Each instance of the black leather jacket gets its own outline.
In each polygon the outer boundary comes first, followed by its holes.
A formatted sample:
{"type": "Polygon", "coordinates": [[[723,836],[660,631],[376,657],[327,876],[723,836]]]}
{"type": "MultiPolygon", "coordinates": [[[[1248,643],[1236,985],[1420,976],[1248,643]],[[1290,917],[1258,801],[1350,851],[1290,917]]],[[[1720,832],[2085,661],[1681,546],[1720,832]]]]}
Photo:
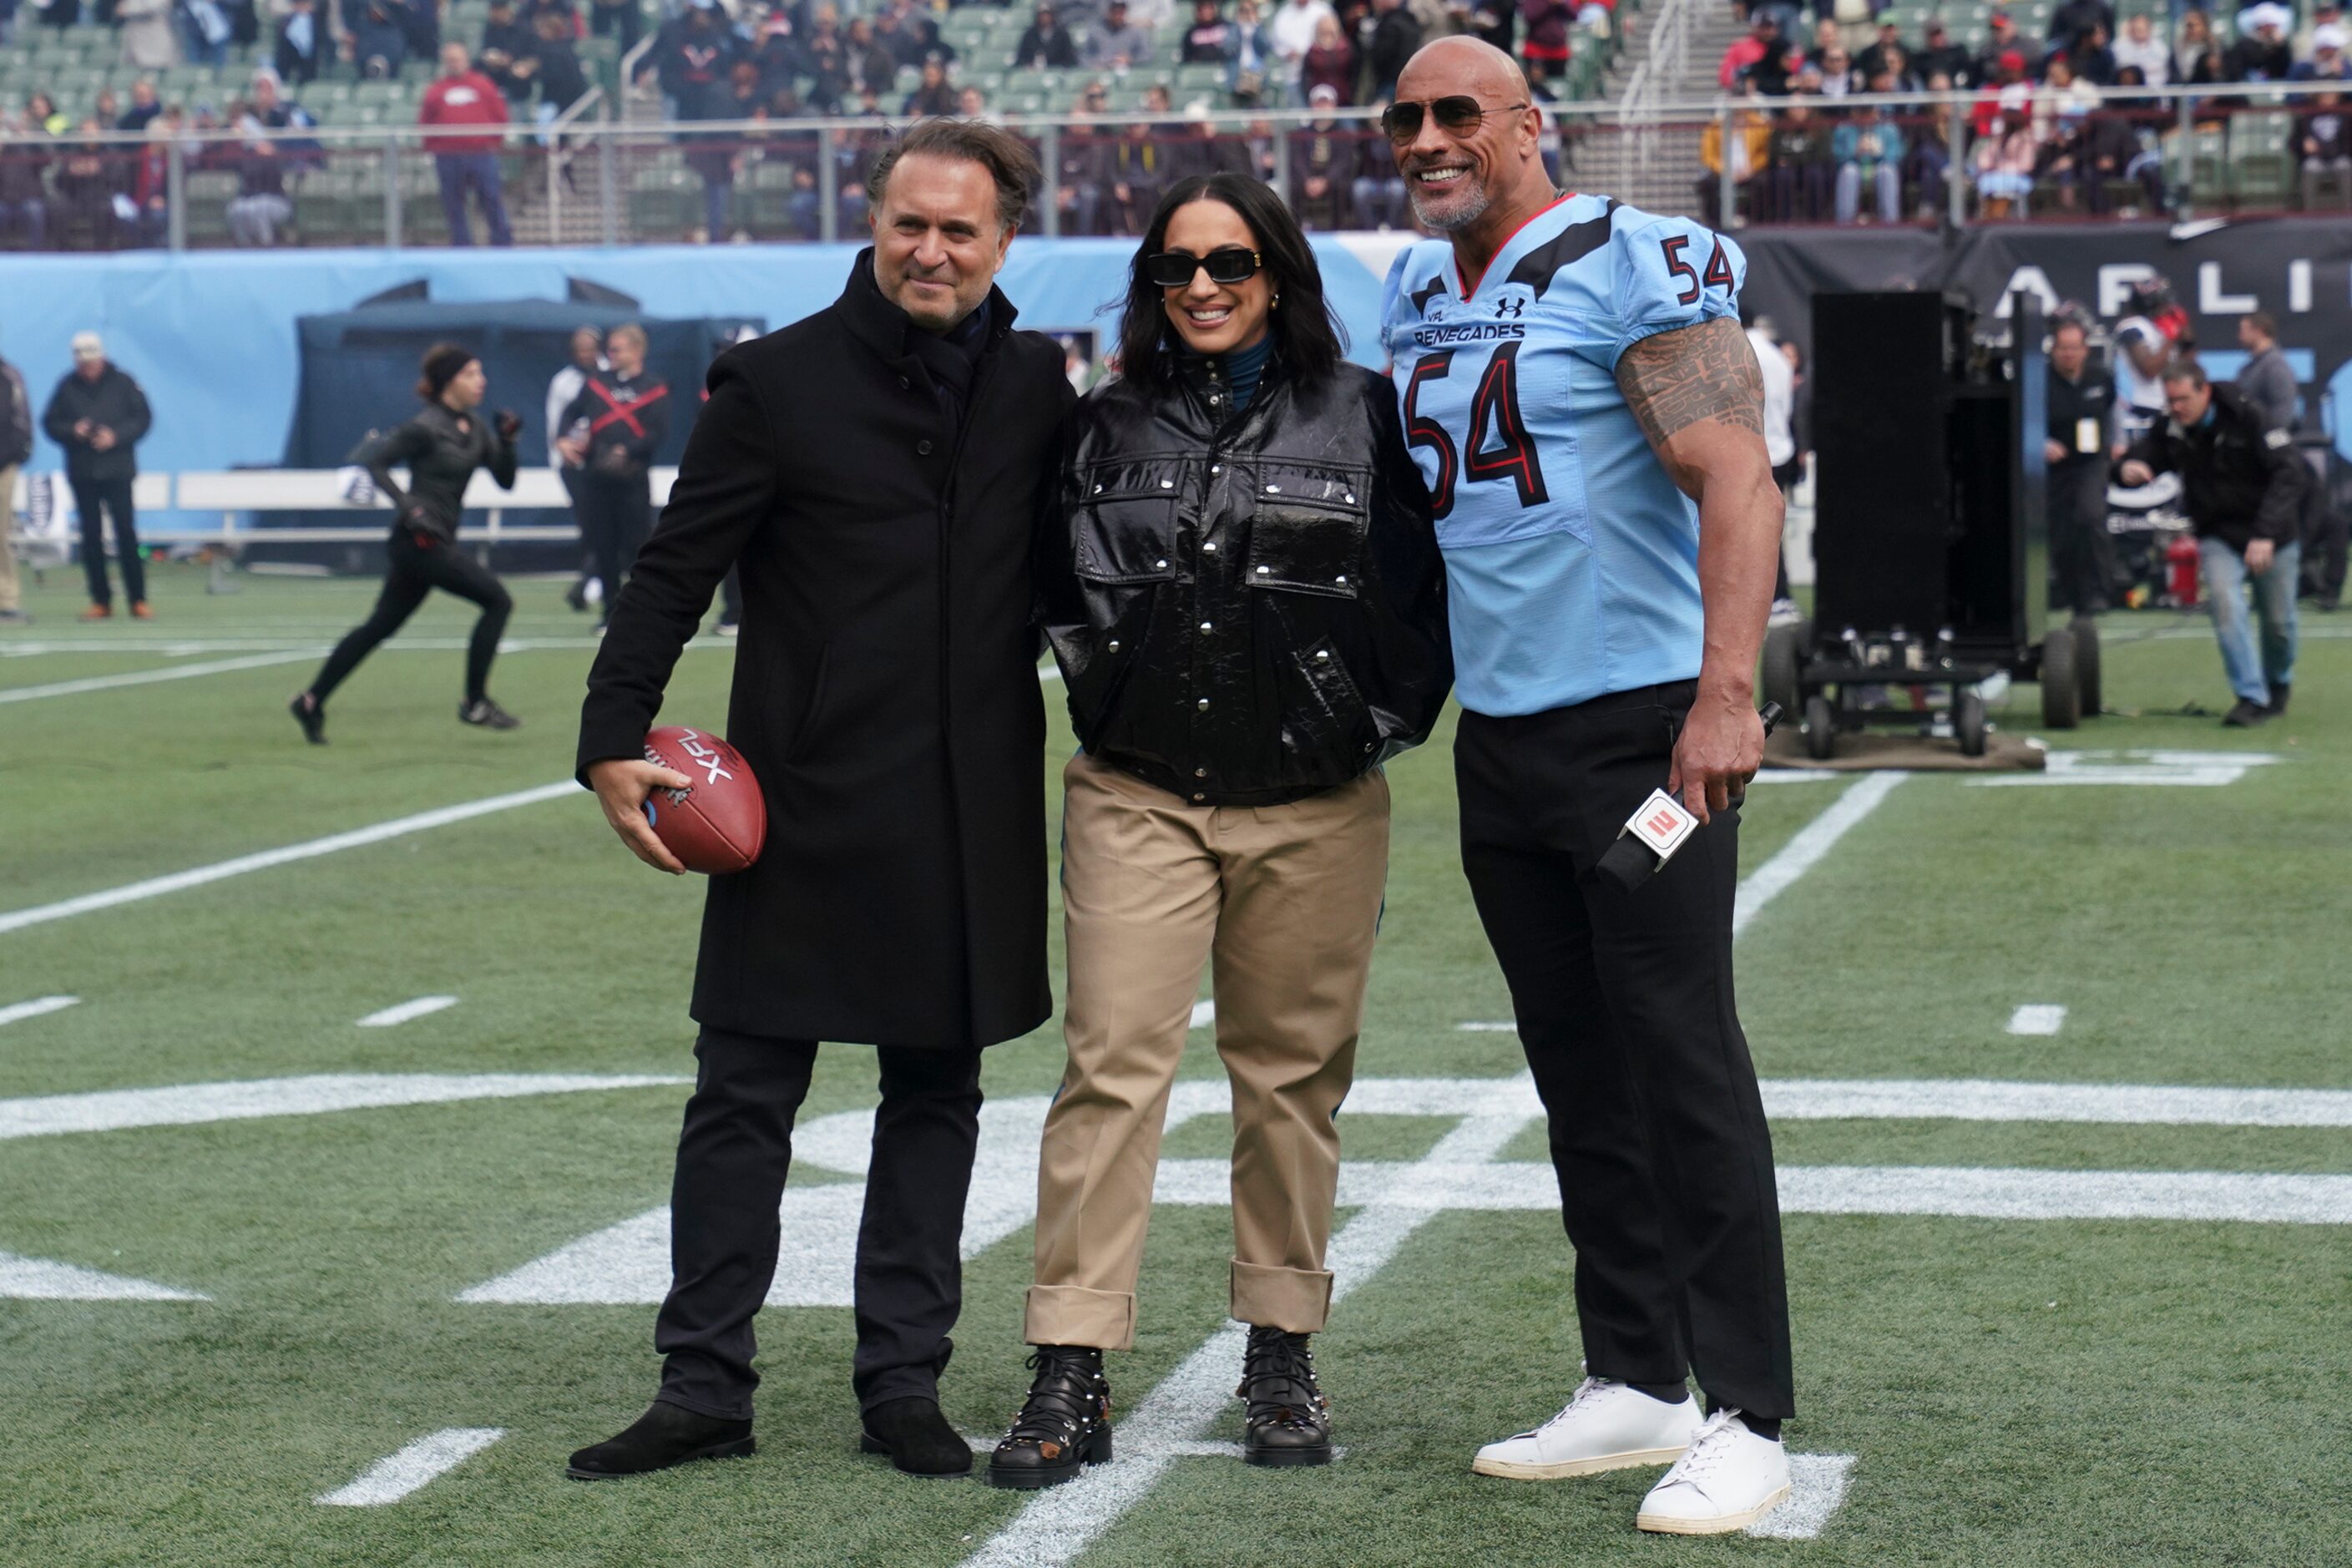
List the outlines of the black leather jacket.
{"type": "Polygon", "coordinates": [[[1195,804],[1276,805],[1341,785],[1428,737],[1453,681],[1442,568],[1424,485],[1404,446],[1392,386],[1376,373],[1344,363],[1327,384],[1302,387],[1272,361],[1244,413],[1219,420],[1210,404],[1230,395],[1199,375],[1166,393],[1111,381],[1084,399],[1066,425],[1059,512],[1041,531],[1041,619],[1064,674],[1074,727],[1088,752],[1195,804]]]}

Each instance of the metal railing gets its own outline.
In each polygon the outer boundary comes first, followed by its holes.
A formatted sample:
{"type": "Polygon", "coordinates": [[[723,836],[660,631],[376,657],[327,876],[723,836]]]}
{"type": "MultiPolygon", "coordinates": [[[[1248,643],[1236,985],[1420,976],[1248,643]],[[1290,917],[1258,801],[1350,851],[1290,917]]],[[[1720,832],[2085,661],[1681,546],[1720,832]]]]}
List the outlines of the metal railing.
{"type": "MultiPolygon", "coordinates": [[[[224,247],[238,239],[222,209],[253,193],[284,195],[290,243],[390,246],[440,242],[445,218],[432,155],[480,127],[315,127],[298,130],[0,138],[0,164],[30,165],[47,209],[42,249],[224,247]]],[[[816,119],[644,124],[615,118],[610,97],[596,90],[548,127],[512,126],[503,138],[499,174],[509,203],[535,207],[526,239],[558,244],[584,228],[604,244],[730,237],[834,240],[862,228],[864,168],[905,119],[816,119]],[[597,171],[589,189],[574,176],[584,161],[597,171]],[[726,234],[696,216],[724,216],[726,234]]],[[[1280,190],[1313,228],[1407,227],[1412,222],[1371,110],[1193,110],[1181,120],[1034,114],[995,117],[1032,143],[1045,169],[1033,226],[1045,235],[1135,232],[1137,195],[1198,165],[1253,170],[1280,190]]],[[[2141,89],[2105,95],[2098,115],[2124,123],[2136,142],[2147,198],[2128,204],[2154,216],[2292,210],[2301,193],[2295,110],[2328,84],[2294,83],[2141,89]]],[[[1579,161],[1612,180],[1608,193],[1653,210],[1695,214],[1719,226],[1783,220],[1733,176],[1733,138],[1777,123],[1794,100],[1728,99],[1677,103],[1648,98],[1634,114],[1621,101],[1554,105],[1564,183],[1576,184],[1579,161]],[[1711,123],[1724,154],[1719,174],[1703,177],[1700,140],[1711,123]]],[[[1938,130],[1950,176],[1940,192],[1921,191],[1943,221],[1960,226],[1990,213],[1970,174],[1978,93],[1861,95],[1803,100],[1813,111],[1842,115],[1881,105],[1905,128],[1938,130]]],[[[2014,205],[2011,217],[2066,211],[2055,184],[2014,205]]],[[[2052,100],[2035,89],[2022,110],[2034,121],[2053,119],[2052,100]]],[[[1654,14],[1664,33],[1694,0],[1670,0],[1654,14]]],[[[0,244],[27,248],[22,221],[0,244]]]]}

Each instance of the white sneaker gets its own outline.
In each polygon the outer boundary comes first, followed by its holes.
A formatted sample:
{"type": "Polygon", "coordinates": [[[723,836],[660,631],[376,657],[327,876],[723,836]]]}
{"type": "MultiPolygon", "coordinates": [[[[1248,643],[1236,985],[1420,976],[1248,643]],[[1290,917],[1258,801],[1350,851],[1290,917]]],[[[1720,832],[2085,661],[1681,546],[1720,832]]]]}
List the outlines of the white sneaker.
{"type": "Polygon", "coordinates": [[[1474,1473],[1504,1479],[1539,1480],[1595,1474],[1631,1467],[1669,1463],[1682,1456],[1700,1426],[1698,1405],[1691,1399],[1669,1405],[1619,1382],[1587,1377],[1567,1405],[1541,1427],[1481,1447],[1473,1465],[1474,1473]]]}
{"type": "Polygon", "coordinates": [[[1747,1529],[1788,1498],[1790,1488],[1790,1469],[1783,1445],[1750,1433],[1735,1409],[1720,1409],[1699,1428],[1686,1452],[1647,1494],[1637,1516],[1638,1528],[1647,1531],[1697,1535],[1726,1533],[1747,1529]]]}
{"type": "Polygon", "coordinates": [[[1773,600],[1769,616],[1768,626],[1773,627],[1800,624],[1804,618],[1801,608],[1794,599],[1781,598],[1773,600]]]}

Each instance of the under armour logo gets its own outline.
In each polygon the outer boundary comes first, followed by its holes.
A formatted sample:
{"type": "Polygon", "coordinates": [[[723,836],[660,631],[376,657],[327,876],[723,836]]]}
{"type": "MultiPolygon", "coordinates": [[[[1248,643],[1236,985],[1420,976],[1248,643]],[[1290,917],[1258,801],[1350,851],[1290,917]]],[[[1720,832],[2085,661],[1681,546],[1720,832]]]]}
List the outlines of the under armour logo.
{"type": "Polygon", "coordinates": [[[1522,297],[1506,296],[1497,300],[1496,309],[1498,316],[1516,321],[1523,318],[1527,300],[1522,297]]]}

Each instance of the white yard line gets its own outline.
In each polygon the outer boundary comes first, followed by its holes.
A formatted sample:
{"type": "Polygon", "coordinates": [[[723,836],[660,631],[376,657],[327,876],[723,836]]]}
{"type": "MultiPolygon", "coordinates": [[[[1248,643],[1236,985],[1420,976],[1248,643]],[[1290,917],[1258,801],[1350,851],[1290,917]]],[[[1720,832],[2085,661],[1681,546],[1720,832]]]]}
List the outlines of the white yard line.
{"type": "Polygon", "coordinates": [[[1737,939],[1771,900],[1811,869],[1847,832],[1872,813],[1908,774],[1898,771],[1867,773],[1842,795],[1738,885],[1732,922],[1732,934],[1737,939]]]}
{"type": "MultiPolygon", "coordinates": [[[[1936,1080],[1769,1080],[1762,1086],[1767,1112],[1777,1121],[1842,1119],[1947,1120],[2276,1126],[2352,1126],[2352,1092],[1936,1080]]],[[[457,1296],[467,1303],[659,1304],[670,1285],[671,1213],[663,1205],[579,1237],[457,1296]]],[[[803,1176],[786,1188],[781,1205],[782,1247],[766,1301],[772,1306],[853,1306],[854,1262],[864,1198],[862,1182],[811,1182],[803,1176]]],[[[1034,1222],[1038,1145],[1050,1100],[1042,1095],[993,1100],[984,1106],[961,1253],[971,1260],[1034,1222]]],[[[1546,1211],[1557,1204],[1557,1183],[1548,1164],[1432,1166],[1348,1161],[1339,1173],[1342,1207],[1390,1203],[1409,1207],[1546,1211]]],[[[1376,1078],[1357,1079],[1349,1098],[1349,1114],[1538,1121],[1542,1110],[1527,1077],[1511,1078],[1376,1078]]],[[[1955,1190],[1993,1202],[2008,1175],[1972,1190],[1965,1174],[1923,1184],[1916,1175],[1891,1176],[1874,1188],[1869,1172],[1798,1173],[1820,1202],[1839,1204],[1824,1212],[1881,1212],[1908,1193],[1926,1192],[1927,1213],[1946,1213],[1955,1190]]],[[[795,1169],[863,1177],[871,1151],[871,1110],[823,1115],[794,1129],[795,1169]]],[[[1231,1203],[1228,1162],[1207,1158],[1162,1160],[1156,1177],[1154,1203],[1223,1208],[1231,1203]]],[[[2220,1196],[2248,1206],[2251,1217],[2297,1221],[2334,1199],[2335,1188],[2263,1190],[2260,1185],[2220,1196]]],[[[1168,1127],[1229,1112],[1230,1089],[1221,1078],[1180,1080],[1170,1098],[1168,1127]]],[[[2157,1173],[2124,1196],[2158,1218],[2169,1205],[2196,1218],[2212,1194],[2157,1173]]],[[[2041,1200],[2053,1217],[2070,1217],[2085,1194],[2051,1188],[2041,1200]]]]}
{"type": "MultiPolygon", "coordinates": [[[[1078,1480],[1038,1493],[1012,1522],[966,1562],[985,1568],[1045,1568],[1070,1563],[1149,1494],[1182,1448],[1207,1440],[1209,1425],[1226,1413],[1246,1336],[1243,1326],[1231,1323],[1197,1349],[1119,1423],[1124,1453],[1114,1464],[1095,1468],[1078,1480]]],[[[1384,1194],[1349,1220],[1330,1242],[1326,1265],[1335,1273],[1334,1300],[1376,1275],[1408,1237],[1436,1211],[1389,1202],[1384,1194]]],[[[1497,1116],[1474,1115],[1463,1119],[1420,1164],[1479,1163],[1492,1159],[1527,1123],[1527,1115],[1512,1110],[1497,1116]]],[[[1396,1190],[1409,1190],[1419,1177],[1419,1166],[1398,1166],[1396,1190]]]]}
{"type": "Polygon", "coordinates": [[[311,650],[255,654],[235,658],[69,680],[42,685],[0,689],[0,705],[4,705],[244,670],[314,659],[323,656],[324,648],[311,650]]]}
{"type": "Polygon", "coordinates": [[[2069,1011],[2063,1004],[2023,1004],[2017,1007],[2006,1026],[2006,1033],[2016,1036],[2056,1036],[2061,1030],[2069,1011]]]}
{"type": "Polygon", "coordinates": [[[458,1101],[683,1084],[692,1081],[683,1077],[642,1075],[495,1074],[334,1074],[0,1100],[0,1140],[458,1101]]]}
{"type": "Polygon", "coordinates": [[[2040,1168],[1906,1167],[1780,1167],[1777,1174],[1783,1214],[1928,1215],[2015,1220],[2173,1220],[2352,1226],[2352,1176],[2206,1172],[2066,1171],[2040,1168]]]}
{"type": "Polygon", "coordinates": [[[1769,1120],[1899,1120],[2274,1127],[2352,1127],[2352,1090],[2126,1085],[1931,1079],[1765,1079],[1760,1087],[1769,1120]]]}
{"type": "Polygon", "coordinates": [[[1199,1029],[1213,1024],[1216,1016],[1214,999],[1207,999],[1195,1004],[1192,1010],[1189,1027],[1192,1029],[1199,1029]]]}
{"type": "Polygon", "coordinates": [[[1744,1532],[1750,1537],[1788,1540],[1814,1540],[1843,1502],[1854,1455],[1790,1455],[1791,1488],[1790,1498],[1744,1532]]]}
{"type": "Polygon", "coordinates": [[[80,1000],[78,996],[57,994],[0,1007],[0,1026],[59,1011],[77,1005],[80,1000]]]}
{"type": "Polygon", "coordinates": [[[209,1300],[209,1297],[143,1280],[109,1274],[74,1265],[0,1252],[0,1299],[68,1300],[209,1300]]]}
{"type": "Polygon", "coordinates": [[[1492,1020],[1488,1021],[1467,1021],[1457,1024],[1456,1030],[1463,1032],[1480,1032],[1516,1033],[1516,1023],[1512,1020],[1492,1020]]]}
{"type": "Polygon", "coordinates": [[[504,1436],[501,1428],[447,1428],[421,1438],[371,1467],[354,1480],[315,1500],[320,1505],[349,1507],[383,1506],[402,1500],[504,1436]]]}
{"type": "Polygon", "coordinates": [[[0,933],[168,894],[251,872],[370,845],[522,805],[583,794],[576,784],[567,781],[402,817],[358,829],[33,908],[0,914],[0,933]]]}
{"type": "Polygon", "coordinates": [[[390,1027],[457,1005],[458,998],[449,995],[426,995],[378,1011],[357,1020],[356,1026],[365,1027],[390,1027]]]}

